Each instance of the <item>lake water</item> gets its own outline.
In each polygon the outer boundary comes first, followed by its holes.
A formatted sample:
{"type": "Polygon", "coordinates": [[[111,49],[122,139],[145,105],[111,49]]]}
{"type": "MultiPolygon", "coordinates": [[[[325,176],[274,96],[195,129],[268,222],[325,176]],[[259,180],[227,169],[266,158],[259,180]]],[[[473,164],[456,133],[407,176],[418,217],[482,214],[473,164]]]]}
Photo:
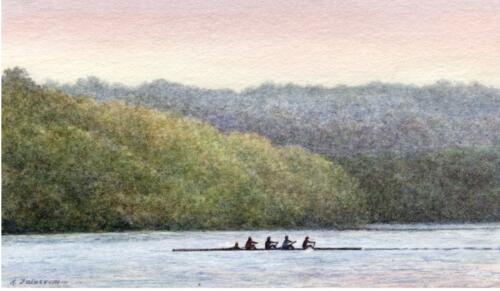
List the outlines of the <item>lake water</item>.
{"type": "Polygon", "coordinates": [[[31,235],[2,235],[2,286],[25,286],[118,287],[332,287],[500,287],[500,223],[488,224],[420,225],[372,225],[363,230],[337,231],[333,230],[287,231],[222,231],[200,232],[139,232],[83,234],[31,235]],[[317,242],[317,247],[411,248],[460,248],[451,250],[394,250],[262,252],[171,252],[172,248],[230,247],[237,239],[242,245],[249,235],[260,242],[269,234],[276,240],[282,240],[285,234],[300,242],[307,235],[317,242]],[[491,248],[484,251],[477,248],[491,248]]]}

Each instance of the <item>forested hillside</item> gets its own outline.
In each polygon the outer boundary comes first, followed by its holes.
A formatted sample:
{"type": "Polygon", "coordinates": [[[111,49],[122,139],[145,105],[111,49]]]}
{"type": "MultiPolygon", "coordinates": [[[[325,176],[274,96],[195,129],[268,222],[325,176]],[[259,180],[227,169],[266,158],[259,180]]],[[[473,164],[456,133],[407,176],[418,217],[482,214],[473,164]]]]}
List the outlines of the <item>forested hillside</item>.
{"type": "MultiPolygon", "coordinates": [[[[105,95],[98,95],[99,102],[83,95],[93,95],[91,91],[72,92],[73,98],[52,85],[39,86],[33,82],[24,70],[16,68],[4,71],[2,81],[2,231],[8,233],[120,230],[133,229],[221,229],[316,227],[350,227],[369,222],[452,222],[500,220],[500,147],[498,143],[498,90],[477,85],[465,86],[438,85],[422,88],[399,87],[409,95],[428,90],[425,104],[434,102],[435,112],[416,108],[414,104],[393,108],[394,99],[363,95],[361,87],[356,95],[351,87],[330,89],[266,86],[241,92],[204,90],[162,82],[143,85],[144,95],[134,95],[137,89],[108,85],[94,79],[102,88],[92,87],[105,95]],[[389,128],[410,115],[409,111],[442,131],[434,145],[411,131],[386,146],[380,143],[388,138],[373,127],[356,127],[359,131],[346,130],[352,122],[386,124],[389,128]],[[322,91],[346,90],[344,97],[317,99],[322,91]],[[341,129],[338,136],[323,135],[330,123],[341,129]],[[212,125],[183,115],[196,116],[226,129],[221,132],[212,125]],[[293,89],[315,92],[299,98],[293,89]],[[329,156],[321,156],[297,145],[312,148],[329,156]],[[392,120],[380,113],[392,109],[392,120]],[[352,102],[362,104],[359,116],[352,102]],[[376,110],[364,112],[369,102],[376,110]],[[293,106],[282,100],[295,100],[293,106]],[[266,133],[270,140],[256,133],[266,133]],[[265,97],[254,92],[267,92],[265,97]],[[239,133],[231,130],[258,132],[239,133]],[[157,89],[164,85],[170,90],[157,89]],[[441,119],[431,122],[439,114],[441,119]],[[466,138],[459,134],[472,134],[466,138]]],[[[381,132],[398,135],[405,132],[400,128],[381,132]]],[[[90,85],[85,83],[64,91],[70,91],[90,85]]],[[[385,86],[372,84],[369,91],[378,86],[387,94],[385,86]]],[[[425,133],[429,128],[411,127],[425,133]]]]}
{"type": "Polygon", "coordinates": [[[340,165],[298,147],[275,147],[267,139],[254,134],[223,134],[213,127],[198,121],[140,107],[127,106],[119,102],[98,103],[90,98],[74,98],[56,90],[42,88],[34,83],[24,71],[16,68],[4,71],[2,82],[2,232],[49,232],[139,229],[227,229],[281,227],[344,227],[366,222],[365,205],[356,180],[347,174],[340,165]]]}
{"type": "Polygon", "coordinates": [[[375,83],[357,87],[339,86],[332,88],[316,86],[303,87],[291,84],[283,85],[266,84],[239,92],[228,90],[209,90],[158,80],[135,87],[107,83],[93,76],[59,87],[70,94],[95,96],[99,100],[117,99],[154,108],[175,114],[193,116],[209,122],[224,131],[256,132],[270,138],[275,145],[299,145],[342,163],[348,171],[358,179],[366,199],[371,222],[431,222],[500,220],[500,90],[477,84],[455,84],[444,81],[421,87],[408,85],[375,83]]]}
{"type": "Polygon", "coordinates": [[[61,89],[74,96],[95,96],[99,100],[119,99],[173,113],[191,116],[207,121],[224,131],[256,132],[271,139],[277,145],[300,145],[312,151],[334,158],[354,157],[365,154],[396,153],[402,154],[427,152],[453,147],[463,147],[483,145],[490,146],[500,141],[500,90],[476,84],[455,84],[444,81],[432,85],[419,87],[406,85],[375,83],[356,87],[340,86],[329,88],[314,86],[304,87],[291,84],[283,85],[265,84],[255,88],[249,88],[239,93],[229,90],[207,90],[158,80],[135,87],[107,83],[94,77],[89,77],[72,84],[60,85],[61,89]]]}
{"type": "Polygon", "coordinates": [[[493,147],[459,148],[453,148],[425,154],[404,156],[391,154],[386,154],[375,156],[361,156],[354,159],[347,159],[342,162],[348,172],[358,178],[363,191],[370,216],[370,222],[461,222],[500,221],[500,146],[493,147]]]}

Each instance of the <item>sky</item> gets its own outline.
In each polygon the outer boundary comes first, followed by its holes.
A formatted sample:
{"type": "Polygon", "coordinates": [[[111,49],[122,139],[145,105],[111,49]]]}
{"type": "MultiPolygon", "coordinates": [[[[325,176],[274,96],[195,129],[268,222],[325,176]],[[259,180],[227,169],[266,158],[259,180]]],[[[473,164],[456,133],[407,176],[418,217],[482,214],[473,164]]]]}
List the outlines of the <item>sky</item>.
{"type": "Polygon", "coordinates": [[[304,1],[284,0],[173,0],[169,1],[153,0],[3,0],[2,5],[2,68],[17,66],[25,67],[36,81],[51,79],[64,82],[91,75],[110,81],[134,85],[145,81],[162,78],[170,81],[210,88],[231,88],[236,90],[266,82],[289,83],[331,86],[340,84],[355,85],[376,81],[399,83],[427,84],[443,79],[464,82],[478,81],[484,84],[500,87],[500,0],[467,1],[463,0],[331,0],[327,1],[313,0],[304,1]]]}

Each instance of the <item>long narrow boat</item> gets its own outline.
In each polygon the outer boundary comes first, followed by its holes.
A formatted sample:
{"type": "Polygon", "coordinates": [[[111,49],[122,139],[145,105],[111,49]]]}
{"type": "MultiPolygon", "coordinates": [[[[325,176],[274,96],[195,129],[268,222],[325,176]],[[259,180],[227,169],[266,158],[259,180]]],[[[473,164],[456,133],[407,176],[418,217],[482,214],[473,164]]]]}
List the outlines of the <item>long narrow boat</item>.
{"type": "MultiPolygon", "coordinates": [[[[456,250],[469,251],[500,251],[500,247],[433,247],[417,247],[407,248],[403,247],[399,248],[394,247],[368,247],[364,248],[360,247],[315,247],[317,248],[307,250],[322,251],[388,251],[452,251],[456,250]]],[[[230,247],[228,248],[181,248],[171,250],[174,252],[197,252],[220,251],[286,251],[306,251],[300,248],[286,250],[278,248],[276,249],[259,249],[251,250],[241,249],[237,249],[230,247]]]]}
{"type": "MultiPolygon", "coordinates": [[[[218,251],[304,251],[306,250],[300,248],[294,249],[289,249],[287,250],[278,248],[276,249],[259,249],[251,250],[241,249],[237,249],[230,247],[228,248],[191,248],[193,249],[185,248],[174,249],[171,251],[176,252],[195,252],[218,251]]],[[[362,250],[362,248],[360,247],[328,247],[320,248],[319,247],[312,249],[315,251],[351,251],[362,250]]]]}

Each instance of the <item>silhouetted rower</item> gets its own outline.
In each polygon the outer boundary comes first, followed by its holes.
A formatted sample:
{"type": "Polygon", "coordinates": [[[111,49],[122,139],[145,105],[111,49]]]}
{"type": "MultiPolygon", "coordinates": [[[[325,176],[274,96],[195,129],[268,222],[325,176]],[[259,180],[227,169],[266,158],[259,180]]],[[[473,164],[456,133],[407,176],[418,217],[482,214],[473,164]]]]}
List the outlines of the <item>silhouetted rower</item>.
{"type": "Polygon", "coordinates": [[[271,237],[269,237],[271,236],[267,237],[265,244],[265,249],[276,249],[278,242],[271,241],[271,237]]]}
{"type": "Polygon", "coordinates": [[[314,248],[315,246],[315,242],[310,240],[308,236],[306,236],[303,242],[302,247],[304,250],[308,248],[314,248]]]}
{"type": "Polygon", "coordinates": [[[285,250],[287,250],[294,249],[294,248],[293,244],[297,242],[295,241],[293,241],[289,240],[288,236],[285,236],[285,240],[283,241],[282,246],[281,248],[285,250]]]}
{"type": "Polygon", "coordinates": [[[254,241],[253,241],[251,237],[249,237],[245,245],[245,249],[248,250],[255,250],[256,248],[256,246],[254,246],[258,243],[254,241]]]}

